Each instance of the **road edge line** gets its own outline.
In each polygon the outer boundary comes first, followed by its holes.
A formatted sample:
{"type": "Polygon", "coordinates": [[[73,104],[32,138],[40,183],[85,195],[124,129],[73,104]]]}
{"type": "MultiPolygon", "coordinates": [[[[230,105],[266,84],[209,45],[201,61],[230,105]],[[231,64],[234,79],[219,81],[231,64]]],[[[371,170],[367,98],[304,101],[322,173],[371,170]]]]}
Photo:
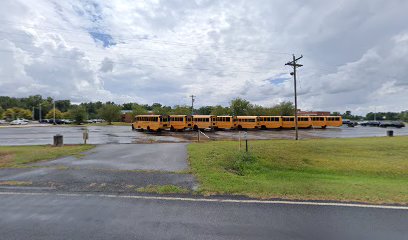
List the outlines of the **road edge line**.
{"type": "Polygon", "coordinates": [[[154,196],[132,195],[101,194],[85,193],[56,193],[34,192],[10,192],[0,191],[0,195],[33,195],[37,196],[46,195],[51,195],[71,197],[78,197],[82,196],[89,197],[118,198],[127,199],[155,200],[170,201],[202,202],[230,203],[257,204],[269,204],[298,205],[321,206],[348,207],[366,208],[387,209],[404,210],[408,210],[408,206],[384,205],[363,204],[353,203],[320,202],[302,201],[274,200],[253,200],[245,199],[241,200],[237,199],[204,198],[175,197],[165,196],[154,196]]]}

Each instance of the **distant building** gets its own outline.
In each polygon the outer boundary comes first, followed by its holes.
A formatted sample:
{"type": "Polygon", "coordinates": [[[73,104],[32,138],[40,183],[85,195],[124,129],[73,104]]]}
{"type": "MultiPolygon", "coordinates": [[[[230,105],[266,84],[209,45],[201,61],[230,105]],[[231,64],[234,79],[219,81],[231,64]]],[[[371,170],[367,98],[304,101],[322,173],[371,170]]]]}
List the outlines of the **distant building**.
{"type": "Polygon", "coordinates": [[[330,112],[328,111],[301,111],[299,108],[298,113],[298,115],[303,116],[330,116],[330,112]]]}
{"type": "Polygon", "coordinates": [[[132,110],[121,110],[121,121],[123,122],[132,123],[133,121],[133,117],[132,110]]]}

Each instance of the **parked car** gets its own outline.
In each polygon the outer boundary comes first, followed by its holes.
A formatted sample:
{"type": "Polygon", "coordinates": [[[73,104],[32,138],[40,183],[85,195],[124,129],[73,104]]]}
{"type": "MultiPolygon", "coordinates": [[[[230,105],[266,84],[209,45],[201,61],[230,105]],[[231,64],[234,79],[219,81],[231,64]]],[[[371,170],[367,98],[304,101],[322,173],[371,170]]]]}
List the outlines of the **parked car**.
{"type": "Polygon", "coordinates": [[[28,124],[28,122],[24,120],[18,119],[16,120],[14,120],[9,123],[12,125],[24,125],[28,124]]]}
{"type": "Polygon", "coordinates": [[[4,120],[0,120],[0,124],[5,124],[8,123],[4,120]]]}
{"type": "Polygon", "coordinates": [[[405,127],[405,124],[402,122],[396,121],[392,121],[394,122],[381,122],[379,126],[381,127],[388,128],[386,127],[391,127],[400,128],[405,127]]]}
{"type": "Polygon", "coordinates": [[[378,121],[366,121],[368,122],[363,122],[359,124],[362,126],[377,126],[377,128],[380,124],[380,122],[378,121]]]}
{"type": "Polygon", "coordinates": [[[49,119],[42,119],[38,121],[40,122],[38,123],[49,123],[49,119]]]}
{"type": "Polygon", "coordinates": [[[65,124],[69,124],[73,123],[73,121],[68,119],[61,119],[61,121],[65,124]]]}

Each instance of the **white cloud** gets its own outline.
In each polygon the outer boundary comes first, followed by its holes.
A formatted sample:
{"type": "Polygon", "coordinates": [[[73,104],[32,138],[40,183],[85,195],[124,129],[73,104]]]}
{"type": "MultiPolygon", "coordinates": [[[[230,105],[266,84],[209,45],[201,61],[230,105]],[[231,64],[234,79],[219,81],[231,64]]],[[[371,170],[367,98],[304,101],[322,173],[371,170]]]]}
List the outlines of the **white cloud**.
{"type": "Polygon", "coordinates": [[[157,1],[36,1],[35,6],[28,1],[0,1],[2,29],[0,33],[0,95],[25,96],[32,94],[50,95],[59,98],[70,98],[74,101],[135,101],[143,103],[161,102],[166,105],[189,104],[188,94],[197,95],[197,105],[227,104],[232,98],[240,96],[259,104],[270,105],[286,100],[292,100],[293,87],[289,68],[283,65],[292,57],[288,52],[303,53],[303,67],[299,69],[299,108],[338,111],[351,110],[360,114],[377,109],[397,111],[405,110],[408,71],[406,58],[408,51],[408,18],[404,11],[408,8],[408,2],[404,1],[288,1],[279,0],[271,1],[157,1]]]}

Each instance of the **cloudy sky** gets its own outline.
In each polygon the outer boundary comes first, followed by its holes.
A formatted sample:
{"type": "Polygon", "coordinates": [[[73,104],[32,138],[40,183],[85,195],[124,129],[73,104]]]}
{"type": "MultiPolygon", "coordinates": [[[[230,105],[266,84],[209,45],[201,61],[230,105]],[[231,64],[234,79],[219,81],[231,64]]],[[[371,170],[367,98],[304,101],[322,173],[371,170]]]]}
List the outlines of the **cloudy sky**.
{"type": "Polygon", "coordinates": [[[254,1],[189,0],[137,1],[113,0],[107,1],[1,0],[0,8],[0,95],[21,97],[36,94],[62,99],[70,99],[74,102],[91,101],[103,101],[148,103],[159,102],[166,105],[190,104],[189,94],[197,95],[197,106],[218,104],[227,105],[234,97],[242,97],[254,103],[268,106],[293,98],[293,81],[289,74],[291,69],[283,64],[292,59],[292,54],[305,56],[299,61],[304,65],[298,72],[299,105],[301,109],[339,111],[350,110],[355,113],[364,114],[370,111],[400,111],[408,108],[408,0],[327,1],[323,0],[280,1],[276,0],[254,1]]]}

